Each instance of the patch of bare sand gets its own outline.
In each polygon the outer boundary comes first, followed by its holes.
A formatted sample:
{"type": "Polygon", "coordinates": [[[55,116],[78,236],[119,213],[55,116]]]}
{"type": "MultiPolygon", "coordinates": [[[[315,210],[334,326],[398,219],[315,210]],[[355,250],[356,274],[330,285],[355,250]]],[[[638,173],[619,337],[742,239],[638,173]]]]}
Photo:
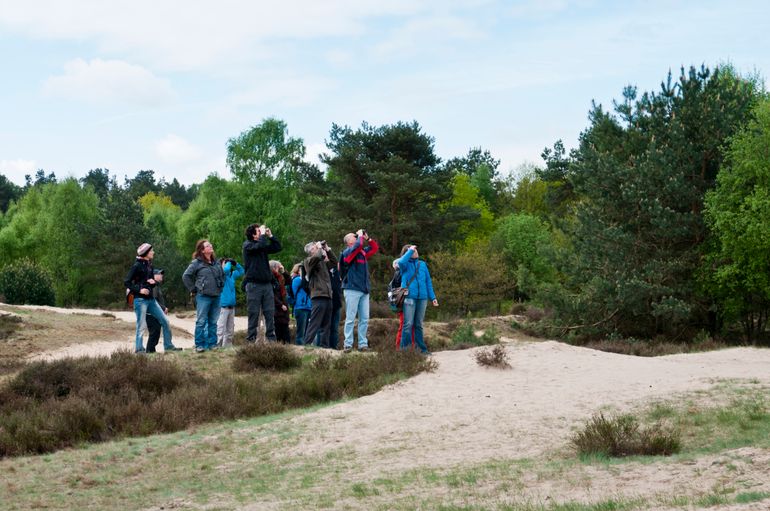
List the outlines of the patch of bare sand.
{"type": "MultiPolygon", "coordinates": [[[[736,348],[714,352],[644,358],[601,352],[550,341],[535,343],[510,343],[505,346],[513,369],[505,370],[482,368],[474,360],[474,350],[436,353],[437,370],[388,387],[375,394],[291,419],[308,432],[285,455],[322,455],[339,447],[353,448],[357,460],[366,460],[361,479],[375,478],[383,472],[422,467],[468,466],[490,460],[531,458],[544,459],[566,448],[571,431],[597,411],[606,407],[624,410],[644,403],[711,388],[718,380],[752,380],[763,385],[770,385],[770,350],[736,348]]],[[[535,475],[522,481],[529,490],[523,493],[538,502],[548,498],[596,502],[597,497],[611,498],[619,492],[627,496],[677,492],[701,494],[735,476],[734,469],[714,461],[719,457],[707,457],[691,465],[662,462],[648,465],[636,464],[629,470],[625,466],[619,475],[601,468],[582,468],[575,482],[542,479],[535,475]]],[[[770,489],[765,481],[770,453],[754,449],[743,469],[743,478],[764,492],[770,489]]]]}

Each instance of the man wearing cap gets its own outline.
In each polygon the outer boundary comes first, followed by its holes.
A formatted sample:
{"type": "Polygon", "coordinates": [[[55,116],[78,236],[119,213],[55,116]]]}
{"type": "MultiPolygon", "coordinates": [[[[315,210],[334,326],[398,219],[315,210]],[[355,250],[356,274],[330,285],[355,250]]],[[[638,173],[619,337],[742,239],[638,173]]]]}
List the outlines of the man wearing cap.
{"type": "Polygon", "coordinates": [[[152,263],[154,256],[154,251],[151,244],[143,243],[137,249],[137,258],[123,281],[133,298],[134,309],[137,321],[136,328],[135,353],[145,353],[142,338],[142,333],[146,326],[146,316],[148,312],[159,322],[163,332],[164,346],[169,350],[173,350],[172,335],[169,323],[163,311],[153,296],[153,290],[157,284],[155,278],[152,263]]]}

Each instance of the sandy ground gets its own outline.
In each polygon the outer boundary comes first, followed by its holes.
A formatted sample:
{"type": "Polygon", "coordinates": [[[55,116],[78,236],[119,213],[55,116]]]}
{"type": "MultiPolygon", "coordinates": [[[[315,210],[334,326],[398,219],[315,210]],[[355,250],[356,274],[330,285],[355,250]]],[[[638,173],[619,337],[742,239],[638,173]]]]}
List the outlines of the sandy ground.
{"type": "MultiPolygon", "coordinates": [[[[571,432],[600,409],[628,410],[653,401],[670,399],[708,389],[728,379],[749,385],[770,386],[770,350],[737,348],[713,352],[649,358],[625,356],[576,347],[552,341],[532,342],[504,339],[512,369],[491,369],[478,366],[472,350],[435,353],[438,369],[388,387],[373,395],[288,419],[306,431],[292,450],[275,453],[277,457],[302,454],[321,455],[343,447],[354,450],[356,458],[370,460],[368,471],[357,476],[375,478],[386,466],[389,471],[419,467],[467,466],[495,459],[547,459],[565,452],[571,432]]],[[[700,495],[736,480],[754,492],[770,492],[770,451],[746,448],[678,463],[662,462],[629,465],[620,472],[589,466],[582,481],[558,483],[532,475],[525,483],[525,494],[537,501],[595,501],[612,497],[662,494],[700,495]]],[[[132,348],[131,339],[73,347],[42,355],[49,358],[80,354],[106,353],[119,348],[132,348]]],[[[770,509],[770,499],[759,503],[710,509],[739,510],[770,509]]],[[[172,324],[192,333],[195,319],[171,316],[172,324]]],[[[134,321],[132,312],[112,312],[125,321],[134,321]]],[[[245,318],[236,318],[236,329],[245,328],[245,318]]],[[[175,340],[180,346],[190,347],[192,340],[175,340]]],[[[80,313],[103,314],[101,310],[76,310],[80,313]]]]}
{"type": "MultiPolygon", "coordinates": [[[[108,355],[121,349],[134,351],[134,335],[126,337],[88,343],[76,344],[59,349],[33,355],[29,360],[52,360],[69,357],[108,355]]],[[[189,313],[179,316],[172,313],[168,317],[172,327],[187,333],[186,337],[175,336],[173,340],[175,346],[191,350],[194,346],[193,340],[195,325],[195,315],[189,313]]],[[[134,312],[129,310],[123,311],[108,311],[96,309],[70,309],[46,306],[22,306],[16,305],[16,307],[34,310],[37,309],[66,314],[84,314],[98,316],[105,314],[110,314],[121,320],[134,324],[136,321],[134,312]]],[[[247,317],[235,317],[235,331],[245,330],[247,326],[247,317]]],[[[162,353],[162,337],[157,348],[162,353]]],[[[146,333],[144,339],[146,344],[146,333]]]]}

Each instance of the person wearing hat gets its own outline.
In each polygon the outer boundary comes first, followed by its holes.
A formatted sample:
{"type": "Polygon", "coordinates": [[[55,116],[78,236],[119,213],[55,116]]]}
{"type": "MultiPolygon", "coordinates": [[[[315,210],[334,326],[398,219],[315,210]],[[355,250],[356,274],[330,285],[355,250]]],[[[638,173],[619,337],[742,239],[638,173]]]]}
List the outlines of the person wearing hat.
{"type": "Polygon", "coordinates": [[[135,353],[145,353],[146,351],[143,345],[142,334],[147,325],[147,315],[148,311],[158,322],[163,330],[164,346],[168,350],[175,350],[172,341],[172,334],[168,319],[153,295],[153,291],[157,283],[155,279],[152,263],[154,256],[154,251],[151,244],[143,243],[138,247],[136,260],[129,270],[124,280],[124,284],[133,298],[133,304],[137,322],[136,327],[135,353]]]}
{"type": "MultiPolygon", "coordinates": [[[[146,320],[148,332],[148,337],[146,349],[147,353],[155,353],[161,332],[161,324],[149,310],[146,315],[146,320]]],[[[160,285],[163,281],[164,275],[164,269],[154,269],[154,280],[157,282],[152,291],[152,295],[166,316],[168,313],[168,309],[166,305],[160,285]]],[[[164,352],[179,351],[183,350],[173,345],[164,345],[164,352]]]]}

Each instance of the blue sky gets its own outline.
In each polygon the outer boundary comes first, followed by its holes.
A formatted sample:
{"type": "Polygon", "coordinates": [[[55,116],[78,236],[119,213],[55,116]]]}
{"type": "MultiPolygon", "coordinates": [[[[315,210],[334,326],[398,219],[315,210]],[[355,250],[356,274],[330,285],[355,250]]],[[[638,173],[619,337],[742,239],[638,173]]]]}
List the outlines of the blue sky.
{"type": "Polygon", "coordinates": [[[225,162],[227,140],[270,116],[286,120],[290,135],[304,139],[310,161],[316,161],[333,123],[357,127],[364,121],[376,125],[415,120],[435,139],[436,153],[443,159],[465,155],[470,147],[483,147],[502,160],[501,173],[514,172],[525,163],[540,164],[540,151],[560,138],[571,148],[586,125],[591,100],[609,105],[629,83],[647,91],[657,89],[670,68],[677,75],[681,66],[730,63],[741,73],[767,77],[770,66],[770,9],[763,1],[640,1],[348,0],[218,1],[135,0],[131,2],[34,0],[26,2],[0,0],[0,172],[19,185],[39,167],[60,177],[83,175],[91,168],[108,168],[120,180],[148,168],[170,181],[175,177],[185,184],[200,182],[212,171],[229,178],[225,162]]]}

